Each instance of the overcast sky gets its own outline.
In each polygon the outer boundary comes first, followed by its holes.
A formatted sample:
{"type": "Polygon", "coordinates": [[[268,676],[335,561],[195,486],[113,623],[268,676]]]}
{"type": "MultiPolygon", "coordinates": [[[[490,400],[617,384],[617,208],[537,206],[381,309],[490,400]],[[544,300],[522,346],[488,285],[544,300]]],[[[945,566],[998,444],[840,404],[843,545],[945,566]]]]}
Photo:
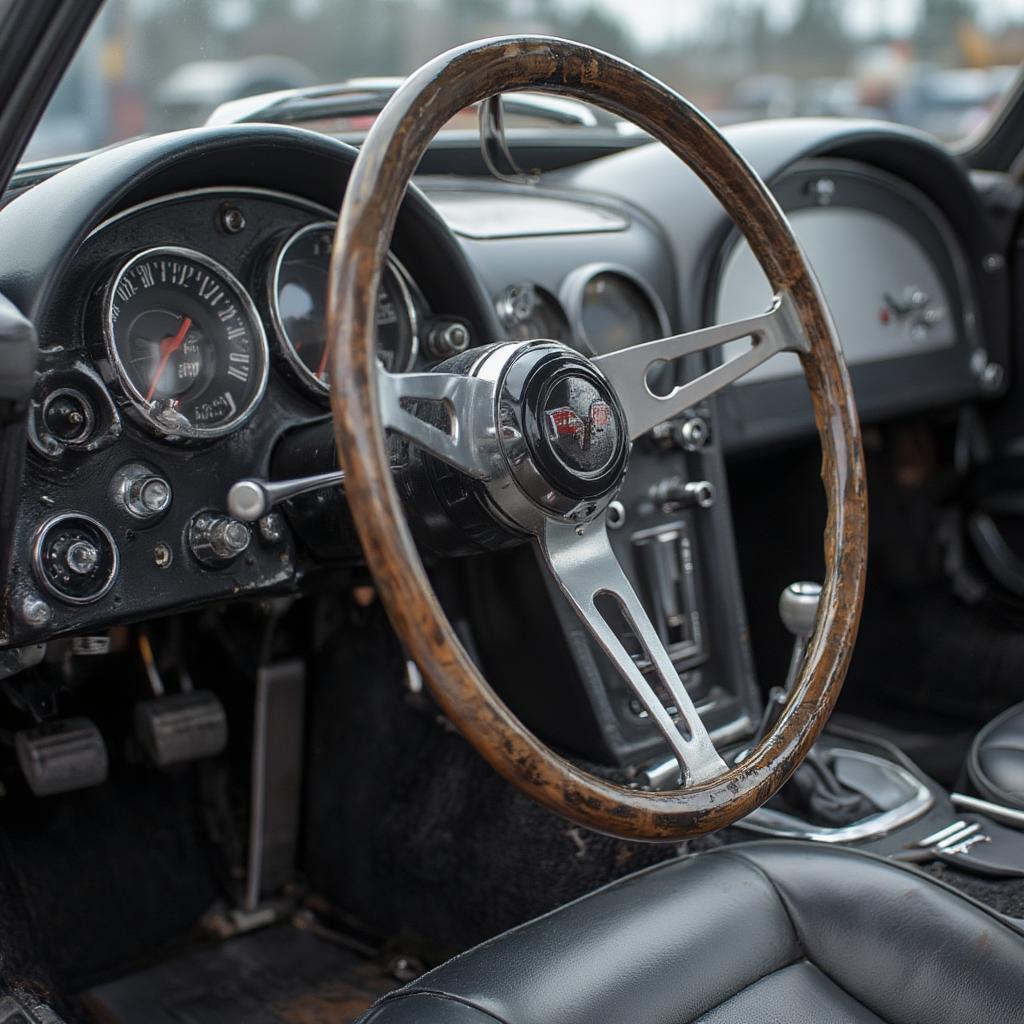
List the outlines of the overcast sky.
{"type": "MultiPolygon", "coordinates": [[[[686,35],[698,28],[703,21],[714,18],[724,6],[722,0],[561,0],[566,7],[598,6],[623,21],[642,43],[651,44],[686,35]]],[[[881,29],[897,34],[907,33],[915,23],[921,0],[844,0],[844,14],[851,29],[866,34],[874,33],[881,29]]],[[[982,0],[977,6],[982,20],[989,23],[997,23],[1007,17],[1024,18],[1024,0],[982,0]]],[[[780,27],[789,22],[802,0],[764,0],[770,17],[780,27]]],[[[761,0],[748,0],[754,5],[761,0]]]]}

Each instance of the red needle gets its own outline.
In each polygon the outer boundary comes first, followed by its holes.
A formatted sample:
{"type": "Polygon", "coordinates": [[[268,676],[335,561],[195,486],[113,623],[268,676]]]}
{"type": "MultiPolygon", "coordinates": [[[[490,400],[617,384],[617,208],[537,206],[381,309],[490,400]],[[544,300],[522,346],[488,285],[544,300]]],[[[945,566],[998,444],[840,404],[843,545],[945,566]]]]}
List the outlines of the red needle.
{"type": "Polygon", "coordinates": [[[321,358],[316,373],[317,377],[322,379],[324,376],[327,369],[328,361],[330,350],[330,346],[325,342],[321,358]]]}
{"type": "Polygon", "coordinates": [[[147,403],[152,401],[160,378],[166,368],[171,356],[179,350],[184,341],[186,336],[192,325],[192,318],[184,317],[176,334],[163,339],[160,343],[161,358],[156,371],[152,378],[150,386],[145,399],[147,403]]]}

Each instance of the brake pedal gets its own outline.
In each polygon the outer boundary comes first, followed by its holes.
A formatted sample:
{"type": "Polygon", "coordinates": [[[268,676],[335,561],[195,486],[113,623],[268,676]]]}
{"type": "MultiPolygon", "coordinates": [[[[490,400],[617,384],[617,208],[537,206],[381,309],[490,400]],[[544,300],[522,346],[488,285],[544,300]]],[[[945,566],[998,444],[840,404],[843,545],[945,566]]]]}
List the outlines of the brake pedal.
{"type": "Polygon", "coordinates": [[[194,691],[161,696],[137,704],[135,710],[135,726],[138,739],[155,765],[162,768],[216,756],[224,751],[227,741],[227,720],[225,710],[219,699],[210,691],[194,691]]]}
{"type": "Polygon", "coordinates": [[[101,734],[93,722],[84,718],[52,721],[29,729],[18,731],[14,738],[16,754],[21,770],[32,793],[40,797],[64,793],[99,785],[106,780],[108,768],[107,750],[101,734]]]}

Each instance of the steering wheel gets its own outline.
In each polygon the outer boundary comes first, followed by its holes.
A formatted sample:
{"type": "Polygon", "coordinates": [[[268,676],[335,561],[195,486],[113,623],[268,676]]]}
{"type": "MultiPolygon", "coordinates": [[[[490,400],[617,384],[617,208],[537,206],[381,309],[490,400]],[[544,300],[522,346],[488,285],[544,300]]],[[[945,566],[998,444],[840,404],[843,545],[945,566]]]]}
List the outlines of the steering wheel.
{"type": "Polygon", "coordinates": [[[363,145],[348,185],[333,248],[328,309],[333,421],[350,510],[385,609],[442,710],[480,754],[511,783],[548,808],[588,828],[632,840],[681,840],[729,825],[769,799],[805,757],[831,713],[845,677],[861,613],[866,559],[866,489],[860,433],[848,375],[829,313],[782,210],[756,173],[702,114],[664,85],[624,61],[577,43],[542,37],[507,37],[465,45],[437,57],[409,78],[378,117],[363,145]],[[771,308],[760,316],[657,340],[589,360],[558,342],[541,341],[492,345],[427,373],[391,374],[375,358],[375,298],[401,199],[429,142],[454,114],[497,93],[528,89],[577,97],[634,122],[699,174],[744,234],[775,292],[771,308]],[[798,679],[773,730],[736,766],[721,759],[655,630],[610,547],[604,513],[622,484],[632,442],[782,351],[799,353],[823,450],[822,475],[829,505],[825,542],[826,575],[817,620],[798,679]],[[681,767],[680,788],[650,792],[615,784],[575,766],[538,740],[504,705],[467,654],[435,596],[412,538],[393,479],[385,433],[391,431],[465,476],[496,519],[533,541],[562,592],[663,734],[681,767]],[[663,396],[647,385],[649,368],[747,337],[751,348],[663,396]],[[604,614],[608,600],[617,606],[642,646],[665,701],[621,642],[604,614]]]}

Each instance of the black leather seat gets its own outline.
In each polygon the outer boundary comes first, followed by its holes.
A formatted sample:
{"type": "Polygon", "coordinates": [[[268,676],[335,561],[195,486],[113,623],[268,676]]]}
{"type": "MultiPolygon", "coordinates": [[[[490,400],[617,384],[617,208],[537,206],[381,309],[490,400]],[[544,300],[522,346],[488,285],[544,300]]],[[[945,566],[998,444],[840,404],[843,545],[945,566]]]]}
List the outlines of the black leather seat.
{"type": "Polygon", "coordinates": [[[999,715],[981,730],[973,742],[967,760],[968,776],[980,795],[997,803],[1024,810],[1024,704],[1018,704],[999,715]]]}
{"type": "Polygon", "coordinates": [[[659,866],[616,883],[473,949],[383,999],[361,1019],[363,1024],[700,1024],[931,1024],[1007,1024],[1024,1021],[1024,932],[918,871],[851,850],[775,841],[735,846],[659,866]]]}

